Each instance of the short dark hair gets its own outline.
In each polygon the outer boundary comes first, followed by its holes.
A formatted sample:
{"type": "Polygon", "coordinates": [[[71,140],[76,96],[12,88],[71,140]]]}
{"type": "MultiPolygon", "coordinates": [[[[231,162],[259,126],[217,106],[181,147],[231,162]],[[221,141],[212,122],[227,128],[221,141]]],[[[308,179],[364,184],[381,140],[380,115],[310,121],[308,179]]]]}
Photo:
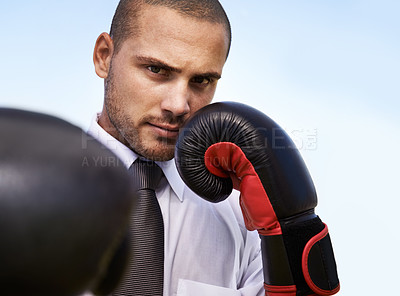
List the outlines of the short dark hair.
{"type": "Polygon", "coordinates": [[[118,52],[123,42],[129,37],[136,33],[139,33],[140,28],[137,27],[137,22],[134,21],[138,17],[143,4],[158,6],[162,6],[173,9],[184,15],[207,21],[224,25],[229,41],[227,56],[229,52],[231,41],[231,28],[229,20],[222,6],[218,0],[120,0],[115,12],[112,22],[110,32],[111,38],[113,39],[115,52],[118,52]]]}

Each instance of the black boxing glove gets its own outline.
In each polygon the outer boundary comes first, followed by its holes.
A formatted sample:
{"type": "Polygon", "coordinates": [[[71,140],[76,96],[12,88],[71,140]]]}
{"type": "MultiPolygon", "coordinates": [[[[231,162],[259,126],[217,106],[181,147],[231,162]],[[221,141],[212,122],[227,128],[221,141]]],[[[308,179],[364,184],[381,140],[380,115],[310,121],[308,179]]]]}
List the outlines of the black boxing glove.
{"type": "Polygon", "coordinates": [[[127,253],[121,242],[127,233],[133,193],[126,168],[118,162],[116,156],[98,142],[84,133],[81,129],[55,117],[37,113],[11,109],[0,109],[0,284],[1,295],[77,295],[87,290],[92,290],[100,294],[106,294],[113,290],[118,282],[127,253]]]}
{"type": "Polygon", "coordinates": [[[302,158],[289,136],[271,119],[257,110],[242,104],[229,102],[208,105],[197,112],[185,125],[179,136],[176,146],[175,158],[178,170],[185,183],[198,195],[212,202],[218,202],[228,197],[234,187],[240,191],[240,204],[247,229],[256,230],[260,233],[266,295],[276,296],[281,295],[333,295],[339,291],[339,283],[333,251],[327,227],[313,211],[318,202],[313,182],[302,158]]]}

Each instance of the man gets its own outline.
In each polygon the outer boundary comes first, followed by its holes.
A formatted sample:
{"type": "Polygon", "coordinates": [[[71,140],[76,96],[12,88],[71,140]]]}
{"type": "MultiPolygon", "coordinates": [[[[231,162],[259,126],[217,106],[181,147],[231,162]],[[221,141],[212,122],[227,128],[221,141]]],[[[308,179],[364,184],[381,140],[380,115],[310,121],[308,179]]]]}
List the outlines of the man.
{"type": "Polygon", "coordinates": [[[112,22],[110,34],[103,33],[98,37],[94,51],[94,61],[96,74],[104,79],[105,91],[103,110],[92,123],[89,132],[114,152],[128,168],[139,156],[155,161],[162,169],[165,176],[156,193],[163,217],[165,238],[164,275],[163,295],[240,295],[251,296],[264,294],[259,239],[256,232],[249,232],[245,229],[237,195],[231,196],[228,200],[218,204],[211,204],[201,199],[185,186],[178,174],[173,161],[174,149],[179,130],[193,113],[211,102],[230,48],[231,35],[229,22],[223,9],[217,0],[121,0],[118,6],[112,22]]]}

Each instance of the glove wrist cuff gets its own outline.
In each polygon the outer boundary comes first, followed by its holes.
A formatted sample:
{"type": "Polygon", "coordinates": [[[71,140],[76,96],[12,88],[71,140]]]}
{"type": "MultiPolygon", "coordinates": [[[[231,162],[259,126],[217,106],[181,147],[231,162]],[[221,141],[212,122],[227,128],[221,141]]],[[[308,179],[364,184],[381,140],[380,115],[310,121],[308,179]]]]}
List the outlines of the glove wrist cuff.
{"type": "Polygon", "coordinates": [[[310,239],[304,248],[302,259],[302,271],[307,284],[317,295],[332,295],[338,292],[340,288],[339,281],[337,277],[336,265],[334,259],[332,246],[328,231],[326,224],[324,224],[325,226],[322,231],[310,239]]]}

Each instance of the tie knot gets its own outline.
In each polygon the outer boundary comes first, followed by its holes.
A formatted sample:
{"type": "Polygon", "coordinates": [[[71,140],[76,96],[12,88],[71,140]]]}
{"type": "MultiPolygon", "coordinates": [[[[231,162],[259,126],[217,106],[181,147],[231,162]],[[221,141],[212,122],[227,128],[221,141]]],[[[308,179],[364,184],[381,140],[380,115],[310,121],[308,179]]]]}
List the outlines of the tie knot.
{"type": "Polygon", "coordinates": [[[146,189],[150,189],[155,191],[163,175],[163,173],[161,169],[155,162],[151,161],[143,160],[139,158],[130,166],[129,171],[133,177],[134,182],[136,190],[146,189]]]}

